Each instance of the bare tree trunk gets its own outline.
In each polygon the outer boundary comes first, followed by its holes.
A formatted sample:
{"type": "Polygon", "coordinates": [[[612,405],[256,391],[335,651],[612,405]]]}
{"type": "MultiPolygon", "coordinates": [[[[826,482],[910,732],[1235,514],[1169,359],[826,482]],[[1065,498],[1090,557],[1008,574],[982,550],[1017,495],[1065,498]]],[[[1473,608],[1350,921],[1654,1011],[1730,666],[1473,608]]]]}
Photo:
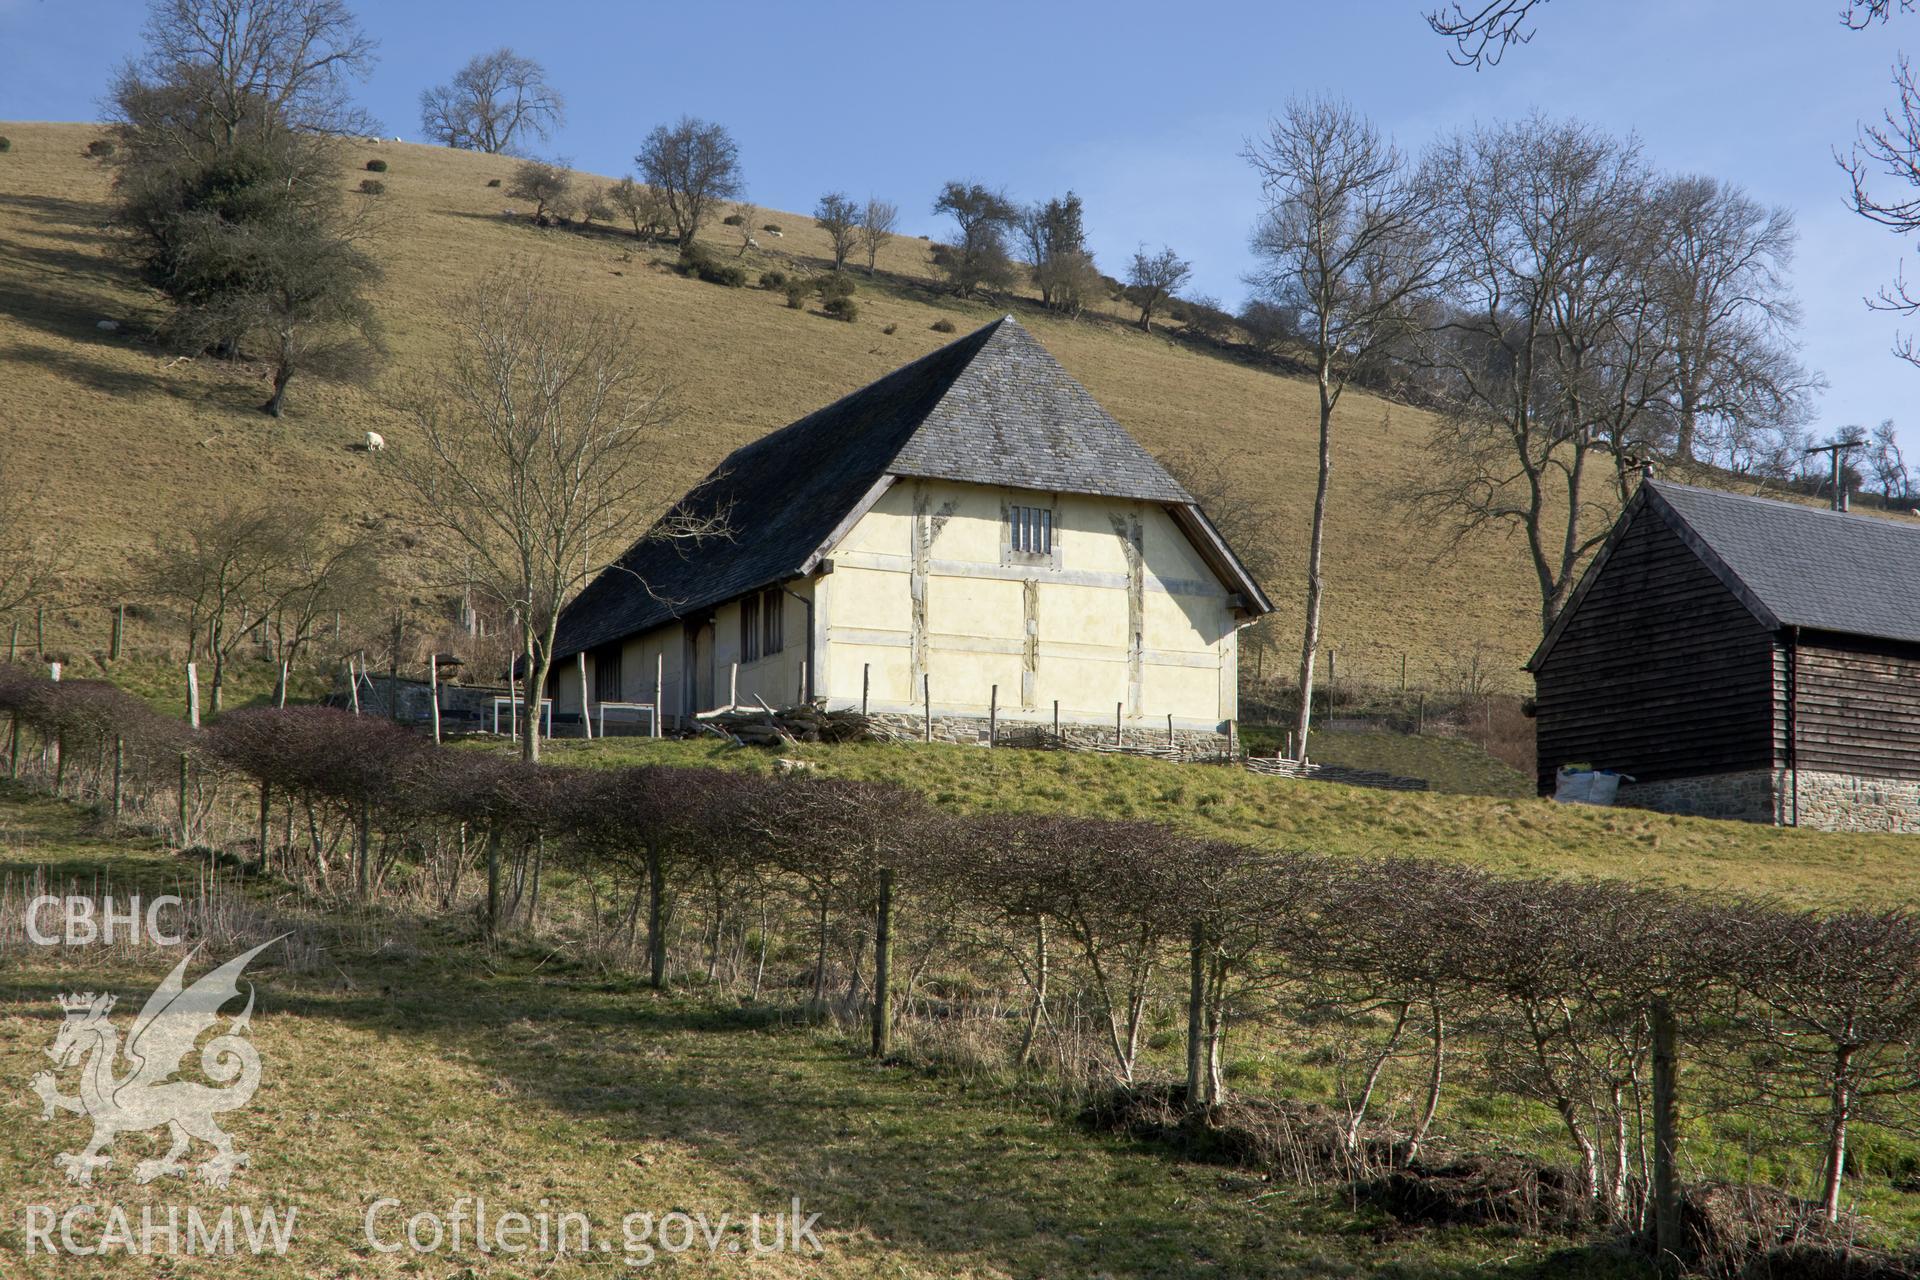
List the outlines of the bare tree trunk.
{"type": "Polygon", "coordinates": [[[1847,1137],[1852,1113],[1851,1061],[1855,1051],[1854,1046],[1843,1044],[1836,1049],[1834,1057],[1834,1080],[1831,1092],[1827,1138],[1823,1174],[1822,1213],[1828,1223],[1837,1222],[1844,1173],[1847,1137]]]}
{"type": "Polygon", "coordinates": [[[811,1003],[816,1009],[824,1005],[824,999],[828,950],[829,907],[826,891],[822,887],[817,916],[817,950],[814,970],[811,1003]]]}
{"type": "Polygon", "coordinates": [[[1048,992],[1049,966],[1046,920],[1043,915],[1037,920],[1034,976],[1032,982],[1032,1000],[1016,1059],[1016,1065],[1023,1068],[1030,1063],[1039,1025],[1043,1016],[1048,992]]]}
{"type": "Polygon", "coordinates": [[[1297,759],[1307,759],[1308,737],[1311,723],[1315,665],[1321,634],[1322,601],[1324,592],[1323,565],[1324,536],[1331,468],[1331,421],[1333,410],[1327,356],[1322,354],[1318,383],[1320,400],[1318,470],[1309,546],[1307,572],[1308,585],[1302,644],[1299,685],[1300,695],[1294,738],[1297,759]]]}
{"type": "Polygon", "coordinates": [[[1650,1012],[1653,1053],[1652,1114],[1654,1162],[1651,1186],[1656,1262],[1663,1274],[1676,1274],[1680,1268],[1681,1223],[1676,1161],[1678,1144],[1677,1047],[1677,1028],[1671,1005],[1665,1000],[1655,1001],[1650,1012]]]}
{"type": "Polygon", "coordinates": [[[1206,1105],[1208,1101],[1203,1072],[1203,1046],[1207,985],[1206,980],[1207,970],[1205,952],[1206,932],[1203,924],[1197,920],[1192,923],[1190,934],[1186,1097],[1188,1110],[1196,1110],[1206,1105]]]}
{"type": "Polygon", "coordinates": [[[259,792],[258,825],[258,861],[259,869],[264,872],[268,866],[268,851],[270,838],[271,794],[270,784],[262,779],[259,792]]]}
{"type": "Polygon", "coordinates": [[[1402,1000],[1394,1024],[1385,1043],[1373,1060],[1356,1103],[1350,1110],[1346,1141],[1349,1152],[1358,1152],[1360,1130],[1380,1077],[1387,1062],[1393,1057],[1405,1027],[1412,1001],[1402,1000]]]}
{"type": "Polygon", "coordinates": [[[487,869],[487,906],[486,931],[489,938],[497,936],[501,922],[500,863],[500,833],[497,828],[488,830],[486,847],[487,869]]]}
{"type": "Polygon", "coordinates": [[[1445,1047],[1445,1026],[1440,1004],[1436,999],[1432,1004],[1431,1042],[1433,1047],[1427,1091],[1421,1118],[1406,1150],[1405,1163],[1411,1164],[1416,1160],[1436,1116],[1443,1082],[1445,1047]]]}

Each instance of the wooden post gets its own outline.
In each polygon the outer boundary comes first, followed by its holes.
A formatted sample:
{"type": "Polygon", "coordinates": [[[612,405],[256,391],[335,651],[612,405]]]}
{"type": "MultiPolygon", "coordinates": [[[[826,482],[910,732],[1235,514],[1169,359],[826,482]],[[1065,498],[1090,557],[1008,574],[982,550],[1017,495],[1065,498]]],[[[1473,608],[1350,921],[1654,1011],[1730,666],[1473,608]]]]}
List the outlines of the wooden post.
{"type": "Polygon", "coordinates": [[[924,740],[930,744],[933,740],[933,728],[931,714],[930,679],[928,675],[923,673],[924,740]]]}
{"type": "Polygon", "coordinates": [[[662,718],[664,690],[664,653],[656,655],[656,678],[654,684],[654,703],[652,715],[652,736],[657,739],[663,736],[662,718]]]}
{"type": "Polygon", "coordinates": [[[809,693],[809,670],[807,661],[803,658],[799,665],[799,700],[802,705],[812,702],[809,693]]]}
{"type": "Polygon", "coordinates": [[[1677,1274],[1682,1246],[1681,1221],[1676,1164],[1678,1140],[1677,1070],[1677,1026],[1670,1002],[1663,998],[1654,1001],[1650,1016],[1653,1045],[1652,1116],[1654,1135],[1652,1190],[1657,1265],[1662,1274],[1677,1274]]]}
{"type": "Polygon", "coordinates": [[[1400,656],[1400,692],[1404,695],[1407,689],[1407,655],[1404,650],[1400,656]]]}
{"type": "Polygon", "coordinates": [[[56,661],[49,664],[49,675],[51,682],[57,683],[61,680],[63,669],[63,663],[56,661]]]}
{"type": "Polygon", "coordinates": [[[431,701],[431,719],[433,740],[437,746],[442,742],[440,697],[437,675],[437,653],[430,654],[429,665],[429,677],[431,701]]]}
{"type": "Polygon", "coordinates": [[[1122,714],[1124,703],[1116,702],[1116,729],[1115,746],[1122,745],[1122,714]]]}
{"type": "Polygon", "coordinates": [[[875,933],[874,1001],[872,1019],[872,1055],[882,1059],[890,1053],[892,1031],[891,986],[892,868],[882,868],[879,873],[875,933]]]}
{"type": "Polygon", "coordinates": [[[1426,696],[1423,691],[1419,697],[1417,719],[1417,734],[1424,735],[1426,696]]]}
{"type": "Polygon", "coordinates": [[[109,652],[109,661],[116,661],[120,659],[122,651],[125,614],[125,604],[117,604],[113,610],[109,652]]]}
{"type": "Polygon", "coordinates": [[[349,683],[351,708],[353,714],[359,715],[361,710],[358,692],[358,673],[352,655],[348,655],[346,664],[349,683]]]}
{"type": "Polygon", "coordinates": [[[728,709],[731,710],[738,706],[738,683],[739,665],[737,661],[730,664],[729,690],[728,709]]]}
{"type": "Polygon", "coordinates": [[[1175,745],[1174,716],[1170,712],[1167,717],[1168,725],[1168,736],[1167,740],[1169,748],[1175,745]]]}
{"type": "Polygon", "coordinates": [[[989,728],[989,748],[994,747],[997,743],[997,684],[993,684],[990,689],[989,728]]]}
{"type": "Polygon", "coordinates": [[[1334,715],[1337,702],[1337,652],[1330,647],[1327,653],[1328,674],[1325,715],[1330,718],[1334,715]]]}
{"type": "Polygon", "coordinates": [[[190,661],[186,666],[187,688],[187,700],[190,726],[196,730],[200,728],[200,703],[196,664],[190,661]]]}
{"type": "Polygon", "coordinates": [[[868,713],[870,688],[870,663],[863,663],[861,710],[863,716],[868,713]]]}
{"type": "Polygon", "coordinates": [[[580,685],[583,738],[590,740],[593,736],[591,708],[588,689],[585,651],[581,650],[576,656],[577,673],[580,685]]]}
{"type": "Polygon", "coordinates": [[[1060,736],[1060,728],[1059,699],[1053,700],[1053,733],[1055,740],[1056,747],[1060,736]]]}

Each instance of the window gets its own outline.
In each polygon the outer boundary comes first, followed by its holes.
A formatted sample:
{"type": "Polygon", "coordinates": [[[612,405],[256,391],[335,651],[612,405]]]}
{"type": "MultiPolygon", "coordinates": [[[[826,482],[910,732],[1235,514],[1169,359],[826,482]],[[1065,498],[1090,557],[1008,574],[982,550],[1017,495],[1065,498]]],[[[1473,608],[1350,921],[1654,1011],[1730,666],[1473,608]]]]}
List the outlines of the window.
{"type": "Polygon", "coordinates": [[[764,592],[761,611],[763,619],[761,651],[763,655],[771,655],[781,652],[784,647],[784,612],[782,594],[778,588],[764,592]]]}
{"type": "Polygon", "coordinates": [[[622,687],[621,650],[620,645],[609,645],[594,652],[594,700],[600,702],[621,702],[622,687]]]}
{"type": "Polygon", "coordinates": [[[740,662],[747,663],[755,661],[760,657],[761,632],[761,596],[751,595],[742,599],[740,605],[740,662]]]}
{"type": "Polygon", "coordinates": [[[1044,558],[1052,555],[1052,513],[1050,508],[1014,506],[1009,508],[1010,532],[1009,545],[1013,554],[1018,557],[1044,558]]]}

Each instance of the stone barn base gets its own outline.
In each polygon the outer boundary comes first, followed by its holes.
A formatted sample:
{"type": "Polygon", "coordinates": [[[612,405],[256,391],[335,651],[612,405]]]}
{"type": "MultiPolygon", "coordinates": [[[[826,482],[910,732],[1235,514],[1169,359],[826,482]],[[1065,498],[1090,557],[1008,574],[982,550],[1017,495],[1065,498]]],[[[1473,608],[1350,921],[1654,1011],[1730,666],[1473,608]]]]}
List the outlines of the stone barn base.
{"type": "Polygon", "coordinates": [[[1840,831],[1920,832],[1920,782],[1806,770],[1797,771],[1762,769],[1642,783],[1621,783],[1617,804],[1669,813],[1840,831]]]}
{"type": "MultiPolygon", "coordinates": [[[[932,739],[937,742],[986,745],[992,727],[1000,744],[1012,747],[1037,744],[1052,733],[1052,720],[1043,722],[1002,717],[994,729],[987,716],[934,714],[932,739]]],[[[1191,755],[1219,754],[1227,749],[1228,738],[1225,732],[1175,727],[1170,733],[1165,723],[1137,722],[1122,726],[1119,741],[1125,747],[1139,749],[1179,749],[1191,755]]],[[[1069,745],[1086,748],[1114,745],[1115,731],[1111,721],[1104,725],[1062,721],[1061,736],[1069,745]]],[[[874,712],[870,719],[912,739],[926,736],[926,719],[920,715],[874,712]]]]}

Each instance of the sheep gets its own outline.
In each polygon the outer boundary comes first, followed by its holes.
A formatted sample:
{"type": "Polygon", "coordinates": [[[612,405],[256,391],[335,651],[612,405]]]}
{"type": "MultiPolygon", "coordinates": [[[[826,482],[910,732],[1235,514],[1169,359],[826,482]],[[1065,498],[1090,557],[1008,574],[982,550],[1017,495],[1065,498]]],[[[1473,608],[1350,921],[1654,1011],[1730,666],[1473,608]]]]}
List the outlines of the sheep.
{"type": "Polygon", "coordinates": [[[746,247],[756,249],[760,247],[758,240],[754,238],[750,237],[746,240],[746,247]]]}
{"type": "Polygon", "coordinates": [[[382,434],[368,430],[365,434],[365,450],[369,453],[383,451],[385,447],[385,442],[382,434]]]}

